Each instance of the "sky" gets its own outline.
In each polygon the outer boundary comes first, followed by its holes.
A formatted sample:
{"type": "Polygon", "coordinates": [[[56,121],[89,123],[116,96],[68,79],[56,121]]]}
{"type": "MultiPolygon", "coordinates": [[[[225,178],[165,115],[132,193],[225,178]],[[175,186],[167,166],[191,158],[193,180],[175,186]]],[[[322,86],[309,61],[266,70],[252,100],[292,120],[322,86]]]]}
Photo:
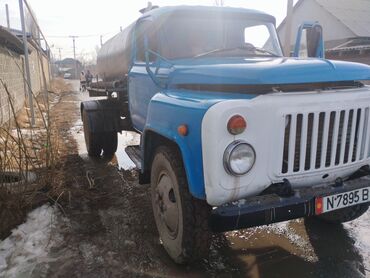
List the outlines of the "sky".
{"type": "MultiPolygon", "coordinates": [[[[76,56],[91,59],[96,55],[96,50],[100,45],[100,35],[104,42],[119,32],[121,27],[125,28],[140,16],[139,10],[147,6],[148,0],[136,0],[132,1],[124,0],[108,0],[100,1],[78,0],[27,0],[36,15],[39,24],[48,42],[55,57],[59,59],[59,48],[60,48],[62,58],[73,57],[73,40],[68,36],[79,36],[76,40],[76,56]]],[[[251,8],[259,10],[269,13],[276,17],[278,25],[284,19],[286,12],[287,4],[287,0],[224,0],[224,6],[251,8]]],[[[10,24],[12,28],[20,29],[20,22],[18,0],[0,0],[0,25],[6,26],[6,21],[5,4],[9,4],[10,16],[10,24]]],[[[174,5],[214,5],[216,0],[152,0],[153,5],[165,6],[174,5]]]]}

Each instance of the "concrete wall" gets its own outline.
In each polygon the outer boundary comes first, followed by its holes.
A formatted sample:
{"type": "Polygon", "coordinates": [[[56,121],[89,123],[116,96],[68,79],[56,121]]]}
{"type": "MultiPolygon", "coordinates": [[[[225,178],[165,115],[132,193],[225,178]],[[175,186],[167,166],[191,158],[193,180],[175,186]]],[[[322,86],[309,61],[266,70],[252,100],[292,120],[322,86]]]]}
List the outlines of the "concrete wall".
{"type": "MultiPolygon", "coordinates": [[[[23,58],[15,53],[11,53],[9,56],[8,50],[0,46],[0,78],[7,86],[10,93],[16,110],[20,110],[23,106],[25,97],[24,96],[24,84],[22,75],[19,70],[17,64],[22,67],[22,62],[23,58]]],[[[11,117],[12,112],[9,103],[8,96],[2,84],[0,84],[0,125],[8,121],[11,117]]]]}
{"type": "MultiPolygon", "coordinates": [[[[24,57],[13,52],[1,46],[0,47],[0,78],[7,86],[13,101],[14,107],[17,112],[23,108],[26,98],[26,86],[24,80],[24,57]]],[[[30,63],[31,79],[32,91],[36,96],[43,88],[43,77],[41,63],[43,62],[47,84],[49,84],[49,64],[47,58],[36,50],[30,43],[29,47],[32,52],[29,56],[30,63]]],[[[2,84],[0,82],[0,125],[8,121],[13,118],[8,96],[2,84]]]]}

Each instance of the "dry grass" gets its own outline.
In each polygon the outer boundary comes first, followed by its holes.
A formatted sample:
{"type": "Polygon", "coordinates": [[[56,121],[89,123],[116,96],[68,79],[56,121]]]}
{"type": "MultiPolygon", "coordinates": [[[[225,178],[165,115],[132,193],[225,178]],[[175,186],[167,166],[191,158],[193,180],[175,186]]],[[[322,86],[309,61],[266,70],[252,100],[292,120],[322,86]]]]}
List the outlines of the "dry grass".
{"type": "Polygon", "coordinates": [[[9,231],[15,224],[19,224],[28,210],[46,201],[57,202],[63,193],[63,187],[60,170],[61,167],[60,162],[62,139],[59,133],[59,128],[54,120],[51,112],[54,105],[58,103],[63,93],[71,91],[72,88],[59,79],[51,81],[50,90],[46,93],[42,93],[34,99],[35,119],[36,124],[33,127],[30,123],[30,112],[29,108],[25,107],[18,113],[14,110],[13,104],[13,100],[6,84],[0,80],[0,86],[3,86],[8,95],[8,101],[12,112],[13,120],[6,124],[0,127],[0,238],[7,235],[9,231]],[[36,181],[30,182],[15,183],[9,184],[10,181],[5,174],[11,172],[19,173],[20,178],[26,178],[29,172],[36,173],[37,177],[36,181]]]}

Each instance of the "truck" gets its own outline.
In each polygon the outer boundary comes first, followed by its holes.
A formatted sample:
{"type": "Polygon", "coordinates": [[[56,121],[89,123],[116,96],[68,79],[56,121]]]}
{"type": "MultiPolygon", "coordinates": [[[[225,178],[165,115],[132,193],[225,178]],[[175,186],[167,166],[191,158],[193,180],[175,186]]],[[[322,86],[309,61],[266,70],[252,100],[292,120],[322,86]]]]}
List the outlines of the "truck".
{"type": "Polygon", "coordinates": [[[336,224],[356,219],[366,212],[369,206],[370,180],[370,88],[366,83],[370,78],[370,67],[364,64],[325,60],[322,26],[316,22],[305,22],[300,26],[294,51],[284,55],[276,29],[276,21],[273,16],[259,11],[240,8],[191,6],[172,6],[146,9],[140,18],[103,45],[97,59],[99,82],[94,82],[88,89],[91,96],[105,96],[107,98],[82,102],[81,107],[85,139],[89,155],[95,157],[114,155],[117,149],[117,134],[123,131],[134,131],[140,134],[140,145],[127,147],[126,151],[135,163],[139,172],[139,182],[150,189],[154,216],[160,239],[169,256],[177,263],[185,264],[208,256],[212,234],[264,225],[299,218],[315,218],[319,221],[336,224]]]}

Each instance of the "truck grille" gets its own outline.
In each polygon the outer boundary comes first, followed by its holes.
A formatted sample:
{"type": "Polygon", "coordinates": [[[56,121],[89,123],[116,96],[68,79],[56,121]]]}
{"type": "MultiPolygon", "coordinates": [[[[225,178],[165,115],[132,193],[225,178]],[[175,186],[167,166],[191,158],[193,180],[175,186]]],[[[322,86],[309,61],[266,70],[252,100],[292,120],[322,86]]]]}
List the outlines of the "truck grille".
{"type": "Polygon", "coordinates": [[[284,174],[292,174],[315,170],[337,167],[360,161],[369,158],[369,107],[364,108],[357,108],[344,110],[306,113],[294,113],[285,115],[284,147],[281,172],[284,174]]]}

